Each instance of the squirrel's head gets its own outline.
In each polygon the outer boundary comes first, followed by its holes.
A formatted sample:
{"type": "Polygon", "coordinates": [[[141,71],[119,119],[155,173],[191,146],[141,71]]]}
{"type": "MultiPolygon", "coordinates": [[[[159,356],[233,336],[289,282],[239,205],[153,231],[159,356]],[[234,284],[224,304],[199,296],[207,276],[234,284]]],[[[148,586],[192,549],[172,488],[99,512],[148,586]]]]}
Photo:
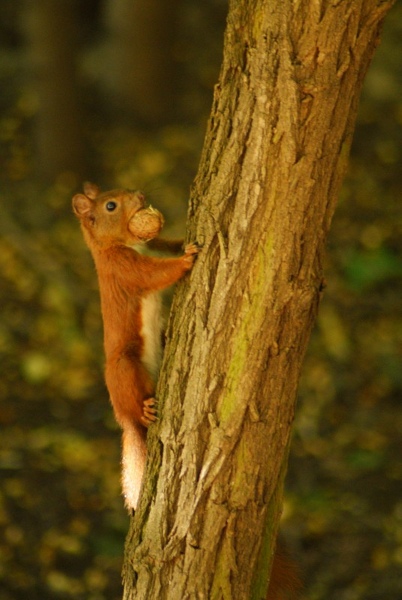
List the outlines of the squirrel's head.
{"type": "Polygon", "coordinates": [[[151,240],[158,235],[163,226],[164,222],[162,214],[151,206],[145,207],[145,197],[142,192],[123,189],[118,189],[102,193],[94,183],[84,183],[84,193],[76,194],[73,198],[72,203],[74,212],[79,219],[87,242],[89,246],[108,247],[118,245],[125,245],[130,246],[151,240]]]}

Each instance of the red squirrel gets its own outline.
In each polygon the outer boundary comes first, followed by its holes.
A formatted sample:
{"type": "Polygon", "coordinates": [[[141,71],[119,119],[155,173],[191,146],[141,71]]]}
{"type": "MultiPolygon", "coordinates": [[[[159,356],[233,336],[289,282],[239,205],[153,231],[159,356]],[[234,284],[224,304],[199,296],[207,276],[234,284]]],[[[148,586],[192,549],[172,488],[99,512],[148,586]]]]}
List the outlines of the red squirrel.
{"type": "MultiPolygon", "coordinates": [[[[80,222],[85,240],[92,254],[98,274],[104,330],[104,342],[106,361],[105,378],[116,418],[123,431],[122,486],[126,504],[129,509],[135,509],[137,505],[145,463],[146,449],[146,429],[156,417],[154,394],[157,373],[161,355],[161,324],[159,291],[173,284],[192,268],[198,249],[197,244],[187,244],[183,255],[177,258],[156,258],[140,254],[141,247],[146,241],[153,249],[179,252],[182,241],[168,242],[157,237],[164,223],[161,213],[151,207],[146,208],[142,192],[118,189],[102,193],[95,184],[85,183],[84,194],[76,194],[73,198],[73,209],[80,222]]],[[[296,600],[301,585],[294,566],[279,547],[274,556],[270,581],[266,600],[296,600]]]]}
{"type": "Polygon", "coordinates": [[[126,505],[130,509],[135,509],[137,505],[145,463],[146,449],[146,430],[150,423],[156,419],[154,392],[161,355],[161,301],[159,291],[173,284],[192,268],[198,249],[197,244],[188,244],[179,258],[160,258],[147,256],[140,253],[141,247],[145,242],[151,242],[151,248],[178,252],[182,243],[156,239],[164,223],[162,214],[150,206],[146,209],[144,195],[138,191],[118,189],[102,193],[94,183],[84,183],[84,194],[76,194],[73,198],[73,209],[80,222],[85,240],[92,254],[98,275],[104,331],[105,367],[105,379],[116,419],[123,431],[122,472],[122,486],[126,505]]]}

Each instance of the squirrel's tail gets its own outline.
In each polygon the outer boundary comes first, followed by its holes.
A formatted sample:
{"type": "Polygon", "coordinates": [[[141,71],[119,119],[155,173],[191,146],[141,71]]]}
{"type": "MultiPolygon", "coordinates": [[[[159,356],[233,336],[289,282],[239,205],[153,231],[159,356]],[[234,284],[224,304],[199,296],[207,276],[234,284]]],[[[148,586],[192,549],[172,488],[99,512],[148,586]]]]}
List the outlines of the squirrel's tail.
{"type": "Polygon", "coordinates": [[[146,460],[146,451],[145,432],[143,432],[143,428],[132,423],[125,423],[123,428],[122,445],[122,486],[126,507],[135,510],[137,507],[146,460]]]}

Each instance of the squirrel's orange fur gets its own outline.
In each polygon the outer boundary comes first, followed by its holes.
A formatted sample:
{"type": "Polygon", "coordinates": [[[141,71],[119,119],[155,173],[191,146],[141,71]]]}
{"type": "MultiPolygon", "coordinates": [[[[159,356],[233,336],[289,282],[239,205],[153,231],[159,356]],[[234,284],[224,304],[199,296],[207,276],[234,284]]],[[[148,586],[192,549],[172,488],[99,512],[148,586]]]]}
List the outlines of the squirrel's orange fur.
{"type": "MultiPolygon", "coordinates": [[[[198,249],[194,243],[186,246],[184,255],[178,258],[159,258],[142,255],[138,250],[140,245],[155,238],[163,225],[163,217],[157,210],[144,207],[143,193],[120,189],[102,193],[96,185],[88,183],[84,185],[84,194],[76,194],[73,199],[73,209],[80,221],[85,240],[93,256],[98,275],[104,331],[104,344],[106,361],[105,378],[116,419],[123,430],[123,466],[122,485],[127,507],[136,509],[145,462],[146,447],[145,442],[147,426],[155,419],[154,399],[155,381],[159,365],[161,332],[159,291],[171,285],[191,269],[198,249]]],[[[156,249],[177,250],[178,242],[167,242],[157,239],[153,245],[156,249]]]]}

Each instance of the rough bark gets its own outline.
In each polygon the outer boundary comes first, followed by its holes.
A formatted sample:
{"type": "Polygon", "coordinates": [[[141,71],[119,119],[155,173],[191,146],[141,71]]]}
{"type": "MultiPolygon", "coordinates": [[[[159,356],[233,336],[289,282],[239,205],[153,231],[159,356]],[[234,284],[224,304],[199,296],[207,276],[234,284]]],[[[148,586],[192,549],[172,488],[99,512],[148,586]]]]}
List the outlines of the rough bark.
{"type": "Polygon", "coordinates": [[[164,363],[159,383],[160,423],[151,434],[149,469],[143,499],[127,539],[124,598],[169,599],[201,598],[226,599],[263,598],[266,592],[271,557],[280,514],[283,482],[300,370],[323,284],[322,265],[324,246],[345,169],[363,78],[378,42],[380,25],[393,1],[368,0],[318,1],[270,0],[234,1],[230,4],[223,61],[198,175],[192,190],[189,215],[190,237],[204,245],[190,279],[176,293],[164,363]]]}

